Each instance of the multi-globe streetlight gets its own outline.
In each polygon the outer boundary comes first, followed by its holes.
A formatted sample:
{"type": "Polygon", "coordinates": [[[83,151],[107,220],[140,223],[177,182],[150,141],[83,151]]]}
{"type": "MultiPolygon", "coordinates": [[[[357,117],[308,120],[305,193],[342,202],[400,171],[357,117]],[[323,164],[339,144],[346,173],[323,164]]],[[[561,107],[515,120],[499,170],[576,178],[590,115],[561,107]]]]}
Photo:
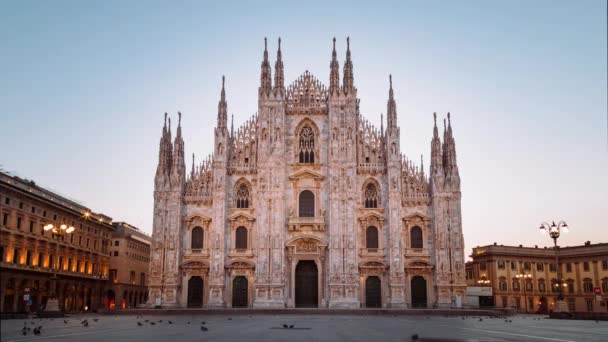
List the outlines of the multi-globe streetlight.
{"type": "MultiPolygon", "coordinates": [[[[59,307],[58,299],[56,291],[56,284],[58,277],[55,271],[50,279],[50,289],[49,298],[46,305],[45,310],[46,315],[51,315],[56,316],[61,315],[59,307]]],[[[49,231],[55,236],[59,236],[63,238],[71,234],[75,231],[75,228],[64,223],[58,224],[54,224],[50,223],[43,226],[43,231],[49,231]]],[[[53,270],[53,265],[50,265],[53,270]]]]}
{"type": "Polygon", "coordinates": [[[518,279],[524,280],[523,281],[524,291],[524,303],[525,311],[527,314],[528,310],[528,305],[527,301],[526,290],[528,282],[532,277],[532,275],[528,273],[521,273],[514,276],[518,279]]]}
{"type": "Polygon", "coordinates": [[[541,234],[545,234],[549,233],[549,236],[553,239],[554,243],[555,259],[555,264],[557,275],[557,285],[558,295],[557,300],[560,301],[564,300],[561,283],[562,285],[561,272],[559,265],[558,252],[558,248],[557,241],[561,234],[562,233],[567,233],[569,230],[569,228],[565,221],[561,220],[557,225],[554,220],[550,225],[546,222],[541,223],[539,230],[540,229],[541,234]]]}

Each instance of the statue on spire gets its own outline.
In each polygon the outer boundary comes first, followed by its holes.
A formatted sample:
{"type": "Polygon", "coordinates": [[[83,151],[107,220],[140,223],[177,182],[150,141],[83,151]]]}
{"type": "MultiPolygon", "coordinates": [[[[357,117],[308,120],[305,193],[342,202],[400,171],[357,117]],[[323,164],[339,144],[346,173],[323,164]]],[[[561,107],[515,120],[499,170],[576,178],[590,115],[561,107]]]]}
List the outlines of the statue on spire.
{"type": "Polygon", "coordinates": [[[277,59],[275,65],[275,80],[274,91],[275,95],[280,95],[284,94],[284,88],[285,90],[284,81],[284,69],[282,60],[281,43],[281,39],[279,36],[278,41],[277,59]]]}
{"type": "Polygon", "coordinates": [[[338,94],[340,86],[339,75],[339,64],[337,60],[336,45],[336,39],[334,36],[333,40],[333,44],[332,59],[330,63],[330,83],[329,92],[331,95],[338,94]]]}
{"type": "Polygon", "coordinates": [[[343,86],[343,90],[345,94],[350,94],[354,92],[354,81],[353,68],[353,64],[351,60],[351,54],[350,50],[349,37],[347,37],[347,44],[346,59],[344,67],[343,86]]]}
{"type": "Polygon", "coordinates": [[[268,60],[267,42],[267,38],[265,36],[264,40],[265,50],[264,48],[263,60],[261,66],[261,76],[260,95],[267,95],[270,93],[272,86],[271,75],[271,71],[270,64],[268,60]]]}

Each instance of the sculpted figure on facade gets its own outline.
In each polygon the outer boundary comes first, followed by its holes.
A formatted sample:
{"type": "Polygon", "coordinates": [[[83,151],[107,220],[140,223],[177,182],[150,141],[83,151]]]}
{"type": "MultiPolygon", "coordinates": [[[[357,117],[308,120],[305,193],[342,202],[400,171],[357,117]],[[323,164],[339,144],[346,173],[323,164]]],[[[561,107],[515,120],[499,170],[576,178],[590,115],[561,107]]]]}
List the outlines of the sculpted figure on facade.
{"type": "MultiPolygon", "coordinates": [[[[349,39],[346,43],[346,57],[341,71],[334,38],[328,87],[307,70],[291,84],[286,86],[280,39],[273,71],[270,62],[266,39],[261,66],[257,112],[235,129],[233,120],[228,128],[228,97],[223,76],[214,137],[213,153],[196,164],[193,154],[191,171],[186,173],[180,113],[175,138],[172,138],[170,118],[166,116],[162,132],[155,180],[153,237],[149,305],[183,307],[420,307],[447,307],[461,305],[465,287],[460,204],[460,180],[449,112],[441,140],[434,115],[429,171],[401,153],[396,103],[391,76],[389,80],[386,121],[382,116],[379,130],[360,111],[349,39]],[[193,243],[195,237],[204,241],[193,243]]],[[[411,136],[426,136],[420,132],[407,132],[411,136]]]]}

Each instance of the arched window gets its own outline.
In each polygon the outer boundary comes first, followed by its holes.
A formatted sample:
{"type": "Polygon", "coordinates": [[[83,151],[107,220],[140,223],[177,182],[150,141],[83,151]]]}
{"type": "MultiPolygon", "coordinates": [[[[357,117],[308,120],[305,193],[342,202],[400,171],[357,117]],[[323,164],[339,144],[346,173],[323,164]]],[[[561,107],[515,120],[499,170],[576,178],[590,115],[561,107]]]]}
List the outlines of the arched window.
{"type": "Polygon", "coordinates": [[[514,278],[512,281],[513,292],[514,291],[519,292],[520,290],[520,284],[519,279],[514,278]]]}
{"type": "Polygon", "coordinates": [[[236,234],[235,249],[247,249],[247,244],[248,246],[247,240],[248,240],[247,236],[248,232],[247,233],[247,228],[241,226],[236,229],[236,234]]]}
{"type": "Polygon", "coordinates": [[[557,280],[558,279],[552,279],[551,282],[551,291],[555,293],[559,292],[559,286],[560,286],[557,280]]]}
{"type": "Polygon", "coordinates": [[[310,190],[305,190],[300,193],[299,198],[299,217],[314,217],[314,209],[315,205],[314,200],[314,195],[310,190]]]}
{"type": "Polygon", "coordinates": [[[203,249],[204,236],[204,232],[202,228],[197,226],[198,227],[196,227],[192,229],[191,243],[191,249],[195,250],[196,249],[203,249]]]}
{"type": "Polygon", "coordinates": [[[299,138],[299,143],[298,147],[299,153],[299,163],[315,163],[315,137],[313,129],[309,125],[305,125],[300,131],[299,138]]]}
{"type": "Polygon", "coordinates": [[[499,287],[500,291],[507,291],[507,285],[506,278],[504,277],[500,277],[499,280],[499,287]]]}
{"type": "Polygon", "coordinates": [[[567,285],[568,293],[574,293],[574,280],[570,279],[567,280],[567,285]]]}
{"type": "Polygon", "coordinates": [[[541,279],[538,280],[538,289],[540,292],[544,292],[546,291],[546,287],[545,280],[541,278],[541,279]]]}
{"type": "Polygon", "coordinates": [[[375,249],[379,248],[378,245],[378,230],[377,228],[373,226],[369,226],[366,230],[366,248],[371,249],[375,249]]]}
{"type": "Polygon", "coordinates": [[[411,227],[410,236],[410,240],[411,248],[423,248],[423,239],[422,230],[420,227],[416,226],[412,228],[411,227]]]}
{"type": "Polygon", "coordinates": [[[379,203],[378,196],[378,192],[376,187],[374,183],[369,183],[366,187],[364,193],[364,204],[365,208],[377,208],[379,203]]]}
{"type": "Polygon", "coordinates": [[[608,293],[608,278],[603,278],[602,281],[602,292],[604,293],[608,293]]]}
{"type": "Polygon", "coordinates": [[[238,186],[235,197],[236,199],[236,208],[249,208],[249,190],[246,184],[242,183],[238,186]]]}
{"type": "Polygon", "coordinates": [[[593,288],[593,284],[591,279],[590,278],[587,278],[583,279],[583,291],[586,293],[592,293],[594,289],[593,288]]]}

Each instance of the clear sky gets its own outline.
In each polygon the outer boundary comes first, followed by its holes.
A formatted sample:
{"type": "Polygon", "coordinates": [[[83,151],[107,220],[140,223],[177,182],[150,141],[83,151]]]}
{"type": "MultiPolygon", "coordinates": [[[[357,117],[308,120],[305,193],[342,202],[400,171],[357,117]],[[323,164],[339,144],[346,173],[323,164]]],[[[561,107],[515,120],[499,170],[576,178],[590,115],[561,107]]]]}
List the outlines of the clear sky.
{"type": "Polygon", "coordinates": [[[237,127],[257,110],[257,92],[264,37],[268,37],[273,66],[277,39],[281,35],[286,85],[307,69],[327,84],[332,37],[336,36],[341,67],[344,60],[346,36],[350,35],[355,78],[363,114],[379,126],[380,114],[386,112],[389,72],[393,77],[403,151],[415,161],[423,154],[428,168],[433,111],[442,118],[451,111],[461,177],[463,222],[467,253],[476,245],[494,243],[536,245],[550,245],[550,238],[538,235],[538,225],[542,220],[565,219],[573,230],[561,243],[608,242],[608,178],[606,1],[378,1],[235,2],[73,1],[1,1],[0,11],[0,166],[74,198],[93,209],[151,232],[154,179],[163,114],[181,112],[187,157],[196,152],[200,159],[211,151],[222,74],[226,75],[228,107],[237,127]]]}

